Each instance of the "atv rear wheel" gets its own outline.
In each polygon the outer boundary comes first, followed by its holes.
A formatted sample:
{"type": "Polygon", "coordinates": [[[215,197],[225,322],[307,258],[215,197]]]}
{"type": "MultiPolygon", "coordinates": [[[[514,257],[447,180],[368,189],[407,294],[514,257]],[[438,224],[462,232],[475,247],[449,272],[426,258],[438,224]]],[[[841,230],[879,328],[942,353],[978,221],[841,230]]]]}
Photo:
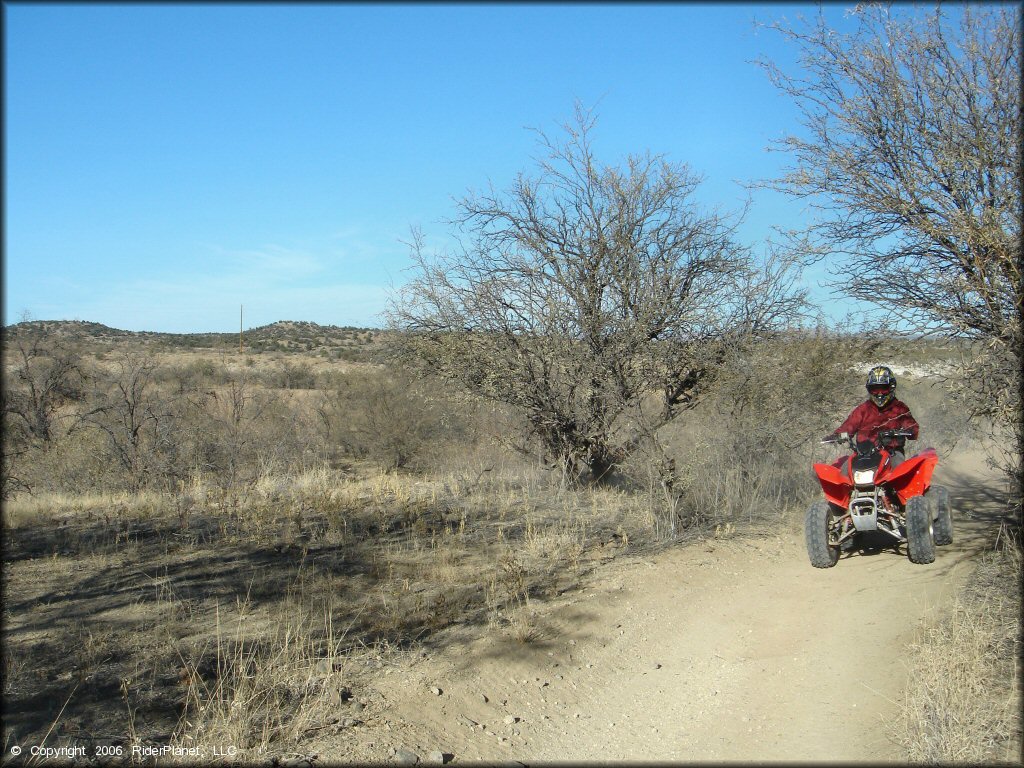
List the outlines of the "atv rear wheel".
{"type": "Polygon", "coordinates": [[[805,520],[805,537],[807,549],[811,564],[817,568],[829,568],[835,565],[839,556],[839,547],[829,545],[829,529],[832,523],[833,517],[831,506],[827,501],[820,500],[813,503],[808,510],[805,520]]]}
{"type": "Polygon", "coordinates": [[[935,542],[930,505],[924,496],[915,496],[908,500],[906,507],[906,520],[908,553],[910,561],[917,564],[927,564],[935,561],[935,542]]]}
{"type": "Polygon", "coordinates": [[[934,522],[934,541],[936,545],[943,546],[951,544],[953,540],[953,526],[951,516],[951,507],[948,490],[942,486],[932,486],[929,492],[929,497],[936,511],[936,516],[934,522]]]}

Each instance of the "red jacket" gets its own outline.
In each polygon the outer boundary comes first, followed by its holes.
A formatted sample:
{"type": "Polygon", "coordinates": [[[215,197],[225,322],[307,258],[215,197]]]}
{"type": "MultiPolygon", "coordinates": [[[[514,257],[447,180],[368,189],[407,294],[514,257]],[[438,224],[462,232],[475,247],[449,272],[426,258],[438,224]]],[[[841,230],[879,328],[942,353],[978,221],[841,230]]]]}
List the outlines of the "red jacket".
{"type": "MultiPolygon", "coordinates": [[[[900,400],[894,398],[880,410],[870,399],[857,406],[836,431],[856,435],[857,440],[875,440],[879,431],[883,429],[896,429],[909,430],[912,434],[911,439],[918,439],[919,426],[906,405],[900,400]]],[[[886,447],[902,447],[903,439],[891,440],[886,447]]]]}

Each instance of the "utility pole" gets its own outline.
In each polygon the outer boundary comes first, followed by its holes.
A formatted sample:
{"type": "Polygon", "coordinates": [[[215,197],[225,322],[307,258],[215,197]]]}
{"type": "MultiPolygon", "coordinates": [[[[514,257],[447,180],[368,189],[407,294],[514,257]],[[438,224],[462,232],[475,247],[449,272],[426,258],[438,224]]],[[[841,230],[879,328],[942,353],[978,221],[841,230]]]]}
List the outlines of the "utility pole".
{"type": "Polygon", "coordinates": [[[243,350],[242,343],[243,315],[244,305],[240,305],[240,322],[239,345],[239,352],[241,356],[243,350]]]}

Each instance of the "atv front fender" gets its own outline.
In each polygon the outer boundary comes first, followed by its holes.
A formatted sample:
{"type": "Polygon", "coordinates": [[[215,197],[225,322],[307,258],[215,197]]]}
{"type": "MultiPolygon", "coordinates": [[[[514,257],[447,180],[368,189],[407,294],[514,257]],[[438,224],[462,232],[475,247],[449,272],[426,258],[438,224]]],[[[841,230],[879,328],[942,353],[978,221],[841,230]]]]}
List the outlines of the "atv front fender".
{"type": "Polygon", "coordinates": [[[822,487],[826,499],[832,504],[846,511],[853,485],[844,473],[834,465],[815,463],[813,468],[822,487]]]}

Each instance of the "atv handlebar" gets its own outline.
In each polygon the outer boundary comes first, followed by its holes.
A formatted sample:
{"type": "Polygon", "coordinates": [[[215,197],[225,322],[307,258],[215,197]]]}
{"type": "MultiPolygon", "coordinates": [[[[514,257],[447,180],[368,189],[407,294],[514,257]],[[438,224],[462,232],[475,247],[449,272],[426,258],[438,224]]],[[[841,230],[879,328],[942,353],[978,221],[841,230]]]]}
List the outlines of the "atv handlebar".
{"type": "Polygon", "coordinates": [[[879,432],[878,437],[879,441],[881,441],[896,438],[913,438],[913,434],[910,430],[900,429],[894,430],[883,430],[879,432]]]}
{"type": "MultiPolygon", "coordinates": [[[[889,440],[896,438],[913,438],[912,432],[904,429],[897,429],[893,430],[879,430],[876,443],[881,444],[889,440]]],[[[856,439],[855,435],[850,435],[846,433],[841,433],[821,439],[821,444],[827,444],[848,443],[851,447],[855,447],[856,439]]]]}

